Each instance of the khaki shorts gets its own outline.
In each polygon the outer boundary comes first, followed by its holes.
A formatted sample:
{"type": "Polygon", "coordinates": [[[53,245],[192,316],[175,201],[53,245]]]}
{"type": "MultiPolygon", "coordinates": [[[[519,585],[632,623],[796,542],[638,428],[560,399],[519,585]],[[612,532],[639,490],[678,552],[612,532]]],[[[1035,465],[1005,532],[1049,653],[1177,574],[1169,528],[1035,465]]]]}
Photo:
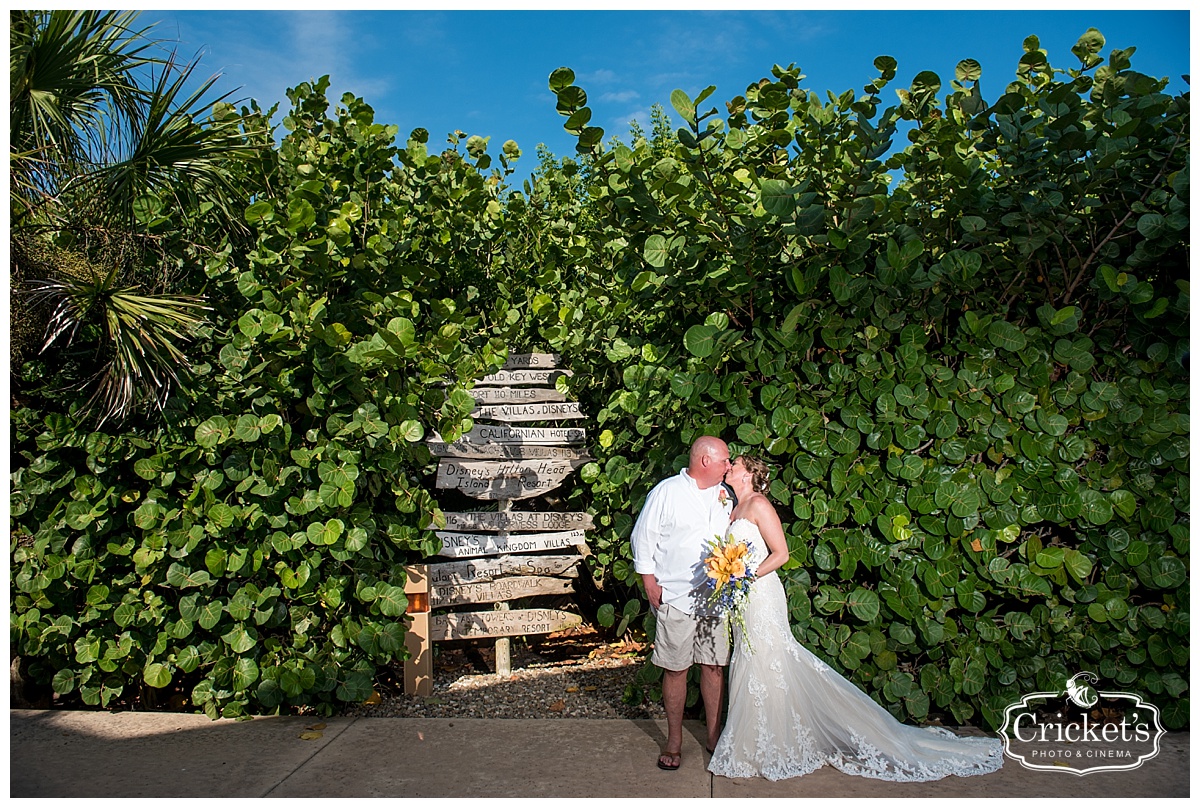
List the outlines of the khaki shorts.
{"type": "Polygon", "coordinates": [[[728,664],[730,656],[730,640],[726,617],[699,617],[688,614],[663,602],[656,613],[657,623],[652,661],[657,666],[670,671],[680,671],[689,669],[694,663],[723,666],[728,664]]]}

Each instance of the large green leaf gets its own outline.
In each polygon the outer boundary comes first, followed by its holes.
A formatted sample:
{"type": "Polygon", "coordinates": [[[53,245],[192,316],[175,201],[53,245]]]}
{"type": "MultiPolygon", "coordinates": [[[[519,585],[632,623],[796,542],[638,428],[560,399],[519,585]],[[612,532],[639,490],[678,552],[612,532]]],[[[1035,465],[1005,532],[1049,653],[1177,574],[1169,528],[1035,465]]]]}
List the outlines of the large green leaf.
{"type": "Polygon", "coordinates": [[[205,448],[212,448],[228,439],[233,434],[228,420],[222,416],[212,416],[196,427],[195,432],[196,443],[205,448]]]}
{"type": "Polygon", "coordinates": [[[679,89],[674,89],[670,95],[670,99],[672,106],[679,115],[687,122],[692,123],[696,123],[696,107],[688,94],[679,89]]]}
{"type": "Polygon", "coordinates": [[[167,584],[177,588],[186,588],[198,586],[204,586],[212,582],[212,578],[206,570],[193,571],[179,563],[172,563],[169,567],[167,573],[167,584]]]}
{"type": "Polygon", "coordinates": [[[656,268],[661,268],[665,266],[668,260],[668,254],[667,241],[663,236],[655,234],[647,237],[643,251],[643,256],[647,264],[656,268]]]}
{"type": "Polygon", "coordinates": [[[780,180],[763,180],[761,188],[761,199],[764,209],[770,214],[776,217],[783,218],[790,217],[796,208],[795,190],[787,183],[780,180]]]}
{"type": "Polygon", "coordinates": [[[290,201],[288,205],[288,218],[286,228],[294,233],[299,233],[310,228],[316,222],[316,213],[313,207],[307,200],[297,198],[290,201]]]}
{"type": "Polygon", "coordinates": [[[241,625],[237,625],[222,637],[225,642],[229,644],[230,649],[236,654],[243,654],[248,652],[256,646],[256,640],[252,630],[248,629],[241,625]]]}
{"type": "Polygon", "coordinates": [[[871,622],[879,615],[880,603],[878,595],[873,591],[859,587],[846,597],[846,604],[852,615],[865,622],[871,622]]]}
{"type": "Polygon", "coordinates": [[[557,92],[570,86],[574,83],[575,75],[571,69],[566,67],[561,67],[554,70],[549,77],[549,86],[551,90],[557,92]]]}
{"type": "Polygon", "coordinates": [[[955,69],[955,74],[956,80],[960,82],[971,81],[977,81],[981,78],[982,69],[979,63],[973,59],[965,59],[958,62],[955,69]]]}
{"type": "Polygon", "coordinates": [[[990,342],[997,347],[1014,352],[1022,351],[1029,343],[1023,332],[1012,324],[1002,320],[996,320],[988,328],[987,335],[990,342]]]}
{"type": "Polygon", "coordinates": [[[713,326],[705,324],[699,324],[689,327],[684,336],[684,344],[689,353],[698,358],[705,358],[711,355],[715,349],[716,344],[715,340],[720,331],[713,326]]]}
{"type": "Polygon", "coordinates": [[[739,425],[737,429],[738,440],[749,446],[756,446],[764,443],[767,438],[767,433],[761,426],[748,422],[739,425]]]}
{"type": "Polygon", "coordinates": [[[414,419],[408,419],[397,426],[396,437],[403,440],[411,443],[415,443],[421,441],[425,434],[423,425],[418,421],[414,419]]]}
{"type": "Polygon", "coordinates": [[[170,669],[167,665],[155,662],[147,665],[143,671],[143,679],[148,686],[155,688],[163,688],[168,686],[172,680],[172,675],[170,669]]]}
{"type": "Polygon", "coordinates": [[[408,601],[403,589],[400,587],[383,585],[378,591],[375,603],[379,605],[381,611],[384,615],[392,617],[401,617],[406,613],[408,601]]]}
{"type": "Polygon", "coordinates": [[[235,690],[244,690],[258,680],[259,674],[259,669],[254,659],[247,657],[242,657],[235,662],[233,670],[233,686],[235,690]]]}

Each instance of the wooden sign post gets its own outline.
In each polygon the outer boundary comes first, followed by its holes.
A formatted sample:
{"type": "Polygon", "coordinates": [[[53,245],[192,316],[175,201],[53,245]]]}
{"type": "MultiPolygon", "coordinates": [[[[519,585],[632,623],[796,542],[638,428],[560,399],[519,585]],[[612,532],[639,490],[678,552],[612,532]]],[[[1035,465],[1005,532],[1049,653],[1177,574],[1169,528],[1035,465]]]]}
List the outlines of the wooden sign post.
{"type": "Polygon", "coordinates": [[[550,576],[557,578],[575,578],[578,574],[576,567],[579,560],[579,555],[538,555],[534,556],[503,556],[429,565],[426,569],[431,589],[446,584],[462,585],[488,583],[509,577],[550,576]]]}
{"type": "Polygon", "coordinates": [[[516,423],[553,422],[585,418],[577,402],[570,402],[553,386],[558,378],[572,376],[571,371],[557,368],[558,355],[532,353],[511,356],[501,371],[482,378],[471,392],[476,402],[474,429],[450,444],[434,433],[425,444],[439,460],[435,487],[459,492],[476,499],[498,503],[495,511],[446,513],[446,529],[435,531],[443,546],[437,555],[455,560],[416,567],[426,606],[424,614],[413,614],[409,650],[413,658],[405,662],[405,691],[430,695],[432,666],[422,675],[421,662],[432,659],[431,642],[455,639],[495,638],[497,674],[511,673],[510,637],[558,631],[583,623],[580,616],[552,609],[509,609],[509,601],[521,598],[561,595],[571,591],[581,556],[590,554],[584,533],[595,526],[587,513],[514,511],[513,502],[538,497],[560,486],[570,474],[592,459],[584,447],[586,433],[583,427],[512,426],[516,423]],[[430,610],[492,603],[492,611],[453,611],[430,615],[430,610]]]}
{"type": "MultiPolygon", "coordinates": [[[[511,646],[508,636],[502,636],[495,642],[495,661],[496,671],[498,675],[506,676],[511,674],[511,646]]],[[[499,512],[503,513],[511,510],[511,499],[502,499],[499,504],[499,512]]],[[[494,604],[495,611],[509,611],[509,606],[505,599],[494,604]]],[[[507,531],[501,531],[498,538],[505,543],[507,550],[507,543],[508,535],[507,531]]],[[[511,622],[500,625],[511,626],[511,622]]]]}
{"type": "Polygon", "coordinates": [[[405,637],[405,645],[411,657],[404,662],[404,687],[406,693],[415,693],[426,698],[432,694],[432,657],[430,622],[430,606],[428,568],[425,564],[406,567],[406,580],[404,590],[409,601],[407,611],[410,622],[405,637]]]}

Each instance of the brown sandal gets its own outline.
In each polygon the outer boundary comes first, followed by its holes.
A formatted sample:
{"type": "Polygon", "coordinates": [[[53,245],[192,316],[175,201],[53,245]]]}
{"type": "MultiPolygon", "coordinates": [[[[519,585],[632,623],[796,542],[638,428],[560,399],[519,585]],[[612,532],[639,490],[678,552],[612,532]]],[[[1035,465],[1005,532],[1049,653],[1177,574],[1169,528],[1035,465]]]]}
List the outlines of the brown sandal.
{"type": "Polygon", "coordinates": [[[674,771],[679,769],[681,764],[681,753],[667,753],[663,752],[658,758],[657,762],[658,768],[668,771],[674,771]],[[674,759],[674,766],[663,762],[667,759],[674,759]]]}

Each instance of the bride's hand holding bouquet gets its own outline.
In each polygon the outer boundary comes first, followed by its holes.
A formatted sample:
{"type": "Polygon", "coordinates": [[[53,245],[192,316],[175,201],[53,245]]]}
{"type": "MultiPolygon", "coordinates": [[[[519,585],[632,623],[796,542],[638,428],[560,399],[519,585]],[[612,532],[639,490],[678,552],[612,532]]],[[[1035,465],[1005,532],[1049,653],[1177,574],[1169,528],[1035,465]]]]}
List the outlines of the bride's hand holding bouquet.
{"type": "Polygon", "coordinates": [[[721,614],[728,615],[731,625],[737,624],[745,634],[744,611],[756,573],[750,563],[750,551],[747,544],[728,535],[717,536],[709,544],[709,553],[704,560],[708,584],[712,589],[707,601],[721,614]]]}

